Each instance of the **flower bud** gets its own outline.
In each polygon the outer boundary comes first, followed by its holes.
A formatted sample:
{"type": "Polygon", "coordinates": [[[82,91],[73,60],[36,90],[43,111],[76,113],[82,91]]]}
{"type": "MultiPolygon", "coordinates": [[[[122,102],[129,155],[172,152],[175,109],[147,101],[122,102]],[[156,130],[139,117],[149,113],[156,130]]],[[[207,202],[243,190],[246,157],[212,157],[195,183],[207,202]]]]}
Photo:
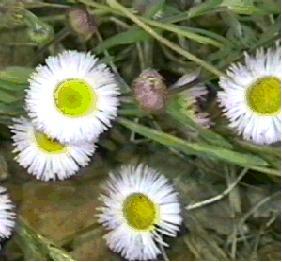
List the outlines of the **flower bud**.
{"type": "Polygon", "coordinates": [[[68,22],[70,27],[72,31],[86,39],[90,38],[92,34],[96,32],[97,28],[96,22],[94,16],[89,14],[86,9],[82,8],[70,8],[68,11],[67,16],[68,22]]]}
{"type": "Polygon", "coordinates": [[[40,44],[38,45],[43,45],[53,40],[54,38],[54,32],[53,27],[42,21],[34,14],[28,10],[24,9],[22,13],[25,24],[28,26],[27,33],[30,39],[35,43],[40,44]]]}
{"type": "Polygon", "coordinates": [[[140,74],[133,82],[133,90],[135,98],[141,108],[145,111],[152,113],[160,113],[164,111],[166,106],[167,94],[167,88],[163,80],[163,77],[155,70],[151,69],[147,69],[140,74]]]}
{"type": "Polygon", "coordinates": [[[38,44],[41,45],[47,44],[49,42],[53,40],[54,36],[54,32],[53,27],[47,24],[40,22],[35,24],[34,25],[34,26],[28,28],[27,33],[29,37],[33,42],[38,44]]]}

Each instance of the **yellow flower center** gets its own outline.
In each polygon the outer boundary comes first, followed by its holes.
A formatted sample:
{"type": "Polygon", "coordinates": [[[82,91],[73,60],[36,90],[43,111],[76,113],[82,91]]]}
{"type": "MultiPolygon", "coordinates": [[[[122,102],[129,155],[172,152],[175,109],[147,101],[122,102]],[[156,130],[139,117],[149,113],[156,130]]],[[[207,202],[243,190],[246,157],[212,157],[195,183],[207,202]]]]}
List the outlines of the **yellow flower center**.
{"type": "Polygon", "coordinates": [[[159,207],[155,204],[145,195],[141,193],[135,193],[129,196],[128,196],[124,203],[123,210],[124,217],[125,217],[129,225],[133,228],[137,230],[141,230],[141,231],[145,230],[147,231],[153,228],[154,225],[158,219],[159,211],[159,207]]]}
{"type": "Polygon", "coordinates": [[[96,110],[97,102],[97,96],[92,87],[85,81],[81,79],[68,79],[59,84],[56,89],[54,95],[55,103],[58,110],[64,114],[73,117],[80,117],[85,115],[96,110]]]}
{"type": "Polygon", "coordinates": [[[281,84],[279,79],[275,77],[266,77],[258,80],[252,85],[250,87],[247,93],[247,101],[250,108],[255,112],[264,115],[274,115],[280,112],[281,106],[281,84]]]}
{"type": "Polygon", "coordinates": [[[36,141],[40,149],[41,149],[46,152],[51,153],[55,153],[55,154],[64,152],[66,148],[66,147],[61,144],[55,140],[54,140],[50,138],[42,132],[36,131],[35,134],[36,141]]]}

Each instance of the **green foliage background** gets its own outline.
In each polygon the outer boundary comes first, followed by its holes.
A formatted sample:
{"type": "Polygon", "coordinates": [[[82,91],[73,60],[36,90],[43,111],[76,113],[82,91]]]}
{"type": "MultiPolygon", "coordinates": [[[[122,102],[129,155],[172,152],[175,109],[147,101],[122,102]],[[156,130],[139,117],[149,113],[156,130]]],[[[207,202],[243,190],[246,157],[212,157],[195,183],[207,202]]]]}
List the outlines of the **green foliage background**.
{"type": "Polygon", "coordinates": [[[5,242],[1,251],[1,259],[13,260],[121,260],[119,256],[109,251],[101,235],[106,232],[97,223],[95,215],[101,185],[110,170],[124,164],[144,162],[162,171],[175,185],[180,194],[183,211],[184,222],[177,238],[167,240],[170,246],[166,251],[169,260],[280,260],[280,145],[266,146],[257,146],[243,140],[227,128],[227,123],[216,104],[215,95],[218,89],[218,77],[230,63],[241,59],[244,51],[252,53],[260,46],[269,47],[280,37],[280,0],[145,0],[124,1],[61,0],[47,1],[25,0],[0,0],[0,179],[17,206],[18,224],[11,239],[5,242]],[[24,91],[27,86],[27,80],[34,67],[49,55],[54,55],[65,49],[74,49],[84,51],[92,51],[111,67],[120,82],[122,93],[119,115],[113,129],[105,133],[99,143],[99,148],[90,165],[80,171],[79,175],[67,181],[45,183],[37,181],[14,162],[8,127],[12,118],[24,114],[23,105],[24,91]],[[210,93],[208,102],[203,105],[204,110],[210,113],[215,124],[210,131],[200,127],[172,101],[163,115],[151,115],[140,110],[132,98],[131,82],[144,69],[149,67],[158,69],[169,85],[183,75],[201,68],[201,77],[209,87],[210,93]],[[66,16],[67,9],[83,5],[96,18],[97,32],[86,36],[70,30],[66,16]],[[236,181],[240,174],[240,181],[229,194],[211,203],[189,210],[184,207],[219,195],[236,181]],[[28,32],[40,27],[39,38],[33,37],[28,32]]]}

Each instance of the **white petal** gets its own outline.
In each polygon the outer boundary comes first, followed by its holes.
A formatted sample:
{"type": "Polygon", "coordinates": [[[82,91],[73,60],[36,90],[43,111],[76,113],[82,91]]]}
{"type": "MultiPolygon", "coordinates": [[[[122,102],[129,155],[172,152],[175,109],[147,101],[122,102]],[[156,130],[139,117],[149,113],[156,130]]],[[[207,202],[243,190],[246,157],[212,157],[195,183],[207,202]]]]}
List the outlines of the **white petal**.
{"type": "Polygon", "coordinates": [[[11,202],[6,193],[6,189],[4,187],[0,186],[0,238],[6,238],[10,236],[14,227],[15,223],[15,214],[13,211],[14,207],[11,202]]]}

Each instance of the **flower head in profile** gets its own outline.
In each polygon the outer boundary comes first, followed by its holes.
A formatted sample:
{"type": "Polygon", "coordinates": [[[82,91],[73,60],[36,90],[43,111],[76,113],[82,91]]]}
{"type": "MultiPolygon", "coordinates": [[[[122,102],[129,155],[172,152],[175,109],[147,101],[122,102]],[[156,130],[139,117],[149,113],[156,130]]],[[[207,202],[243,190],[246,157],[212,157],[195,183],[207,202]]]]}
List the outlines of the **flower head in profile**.
{"type": "MultiPolygon", "coordinates": [[[[189,117],[193,120],[199,125],[203,128],[209,128],[213,124],[210,119],[209,113],[203,111],[200,106],[201,103],[206,101],[206,97],[208,93],[207,87],[202,82],[198,82],[192,87],[181,92],[178,96],[178,104],[179,102],[181,112],[189,117]]],[[[190,73],[183,76],[175,83],[173,84],[172,88],[176,89],[186,85],[193,83],[197,79],[199,75],[199,71],[197,71],[190,73]]]]}
{"type": "Polygon", "coordinates": [[[255,56],[251,56],[245,53],[245,64],[239,63],[230,65],[226,72],[226,76],[221,77],[219,82],[220,86],[223,90],[217,94],[220,105],[224,108],[224,112],[230,122],[230,127],[236,130],[238,134],[242,135],[244,139],[252,141],[257,144],[270,144],[280,140],[281,128],[281,46],[277,43],[276,47],[265,50],[263,48],[258,49],[255,56]]]}
{"type": "Polygon", "coordinates": [[[168,246],[163,240],[162,235],[176,236],[180,224],[182,220],[180,214],[180,205],[178,200],[178,196],[172,185],[169,184],[168,180],[157,171],[143,164],[136,166],[124,166],[119,169],[116,174],[111,173],[110,178],[105,186],[105,191],[101,198],[104,207],[100,207],[99,222],[103,224],[109,232],[105,236],[106,241],[111,250],[121,253],[122,256],[130,260],[141,260],[156,259],[161,252],[161,246],[168,246]]]}
{"type": "Polygon", "coordinates": [[[15,224],[15,214],[13,211],[14,207],[11,202],[6,193],[6,189],[4,187],[0,186],[0,238],[8,238],[11,234],[15,224]]]}
{"type": "Polygon", "coordinates": [[[64,180],[75,174],[79,170],[80,166],[86,166],[90,160],[90,156],[94,153],[95,147],[93,143],[88,143],[84,142],[79,145],[75,145],[63,144],[54,139],[52,139],[42,132],[37,130],[29,120],[23,117],[14,120],[14,124],[10,128],[13,134],[12,139],[13,139],[14,151],[17,154],[15,158],[18,163],[27,169],[28,173],[34,175],[38,179],[45,181],[60,179],[58,180],[64,180]]]}
{"type": "Polygon", "coordinates": [[[63,143],[79,143],[85,141],[93,141],[105,130],[111,126],[111,122],[117,115],[118,98],[117,97],[119,93],[114,75],[109,70],[106,65],[99,62],[98,59],[89,53],[73,51],[65,51],[54,57],[49,57],[46,61],[46,65],[37,67],[35,72],[29,80],[30,85],[26,95],[26,106],[27,112],[36,128],[63,143]]]}

